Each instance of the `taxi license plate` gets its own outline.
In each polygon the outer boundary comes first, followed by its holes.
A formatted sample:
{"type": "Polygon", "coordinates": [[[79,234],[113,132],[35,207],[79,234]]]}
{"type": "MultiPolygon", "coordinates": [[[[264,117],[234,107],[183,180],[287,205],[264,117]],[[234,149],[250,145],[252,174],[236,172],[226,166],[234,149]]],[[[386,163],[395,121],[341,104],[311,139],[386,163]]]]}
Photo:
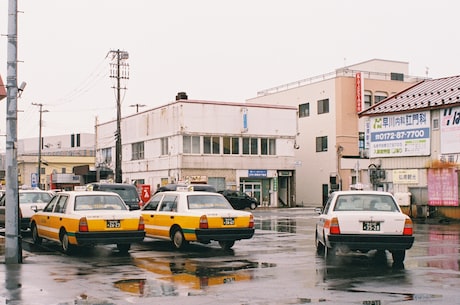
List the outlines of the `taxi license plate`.
{"type": "Polygon", "coordinates": [[[363,231],[380,231],[380,222],[363,222],[363,231]]]}
{"type": "Polygon", "coordinates": [[[235,221],[234,223],[234,218],[223,218],[223,225],[234,225],[235,221]]]}
{"type": "Polygon", "coordinates": [[[106,225],[107,228],[119,228],[121,227],[120,220],[107,220],[106,225]]]}

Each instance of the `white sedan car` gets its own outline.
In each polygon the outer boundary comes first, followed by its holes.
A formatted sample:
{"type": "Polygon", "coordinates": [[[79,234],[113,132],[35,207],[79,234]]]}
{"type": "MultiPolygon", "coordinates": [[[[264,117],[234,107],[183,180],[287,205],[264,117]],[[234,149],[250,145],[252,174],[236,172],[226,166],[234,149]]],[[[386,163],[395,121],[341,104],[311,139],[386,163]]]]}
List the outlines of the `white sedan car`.
{"type": "Polygon", "coordinates": [[[395,199],[390,193],[374,191],[339,191],[331,194],[324,208],[320,213],[316,228],[315,241],[318,254],[325,254],[326,258],[333,258],[339,253],[346,253],[350,251],[357,251],[366,253],[372,250],[377,250],[377,255],[385,254],[385,249],[392,253],[394,265],[402,265],[405,258],[405,252],[412,247],[414,241],[412,221],[408,216],[402,213],[395,199]]]}
{"type": "MultiPolygon", "coordinates": [[[[45,206],[50,200],[55,193],[51,191],[46,191],[38,189],[31,189],[29,190],[19,190],[19,200],[21,225],[21,229],[25,230],[29,228],[30,219],[37,211],[42,210],[45,206]]],[[[4,193],[0,199],[0,226],[5,226],[6,200],[5,194],[4,193]]]]}

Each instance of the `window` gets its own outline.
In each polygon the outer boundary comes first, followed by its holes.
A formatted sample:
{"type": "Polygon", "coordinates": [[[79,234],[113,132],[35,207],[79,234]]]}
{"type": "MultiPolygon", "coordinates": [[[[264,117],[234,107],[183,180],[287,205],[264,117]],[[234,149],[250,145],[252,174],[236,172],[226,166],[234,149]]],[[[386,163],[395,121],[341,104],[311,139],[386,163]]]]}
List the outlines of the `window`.
{"type": "Polygon", "coordinates": [[[380,92],[378,90],[375,94],[374,101],[375,104],[378,103],[383,100],[387,98],[388,96],[388,94],[384,92],[380,92]]]}
{"type": "Polygon", "coordinates": [[[80,134],[71,134],[71,147],[80,147],[80,134]]]}
{"type": "Polygon", "coordinates": [[[131,160],[139,160],[144,159],[144,142],[140,142],[136,143],[133,143],[132,146],[132,153],[131,160]]]}
{"type": "Polygon", "coordinates": [[[111,164],[112,160],[112,149],[110,148],[103,148],[101,151],[101,153],[102,163],[109,164],[111,164]]]}
{"type": "Polygon", "coordinates": [[[369,91],[365,91],[364,94],[364,110],[367,109],[372,106],[372,93],[369,91]]]}
{"type": "Polygon", "coordinates": [[[247,154],[256,155],[258,154],[258,139],[256,138],[249,138],[245,137],[247,138],[243,138],[243,154],[249,155],[247,154]]]}
{"type": "Polygon", "coordinates": [[[203,137],[203,150],[204,154],[219,154],[220,152],[220,137],[212,137],[207,136],[203,137]]]}
{"type": "Polygon", "coordinates": [[[299,118],[306,117],[308,117],[310,114],[310,107],[309,103],[299,104],[299,118]]]}
{"type": "Polygon", "coordinates": [[[435,130],[439,129],[439,118],[433,118],[433,130],[435,130]]]}
{"type": "Polygon", "coordinates": [[[275,143],[276,143],[275,139],[265,138],[261,138],[261,155],[275,155],[276,153],[276,147],[275,143]]]}
{"type": "Polygon", "coordinates": [[[169,148],[168,139],[166,136],[165,138],[161,138],[161,155],[168,155],[169,153],[169,148]]]}
{"type": "Polygon", "coordinates": [[[404,74],[402,73],[397,73],[391,72],[391,80],[402,81],[404,81],[404,74]]]}
{"type": "Polygon", "coordinates": [[[188,154],[199,154],[200,152],[200,136],[183,136],[183,153],[188,154]]]}
{"type": "Polygon", "coordinates": [[[327,136],[322,136],[324,137],[316,137],[316,152],[322,152],[327,151],[327,136]]]}
{"type": "Polygon", "coordinates": [[[328,113],[329,111],[329,99],[325,99],[321,100],[318,100],[317,105],[318,103],[318,114],[328,113]]]}
{"type": "Polygon", "coordinates": [[[226,154],[239,154],[239,138],[237,137],[223,137],[223,153],[226,154]]]}
{"type": "Polygon", "coordinates": [[[66,172],[66,168],[64,167],[62,168],[61,169],[61,173],[65,174],[66,172]]]}

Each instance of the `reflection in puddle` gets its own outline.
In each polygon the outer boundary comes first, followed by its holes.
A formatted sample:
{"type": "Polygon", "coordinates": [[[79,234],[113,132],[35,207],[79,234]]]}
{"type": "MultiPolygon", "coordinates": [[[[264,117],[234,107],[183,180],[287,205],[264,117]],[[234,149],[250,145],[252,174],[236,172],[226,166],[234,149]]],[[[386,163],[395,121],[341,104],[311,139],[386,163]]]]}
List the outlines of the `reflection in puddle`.
{"type": "Polygon", "coordinates": [[[444,257],[440,260],[436,260],[432,259],[428,262],[428,266],[443,269],[459,270],[458,258],[457,258],[459,239],[459,233],[454,231],[437,230],[435,229],[429,231],[429,242],[428,255],[433,258],[436,257],[444,257]]]}
{"type": "Polygon", "coordinates": [[[248,281],[253,279],[252,270],[250,269],[261,268],[274,267],[274,264],[253,262],[246,260],[216,261],[217,262],[202,261],[204,262],[188,259],[180,259],[174,258],[170,260],[146,257],[133,259],[136,266],[151,272],[158,276],[159,283],[153,292],[151,285],[144,279],[130,279],[114,282],[115,286],[124,291],[141,295],[178,295],[177,286],[185,286],[192,289],[204,289],[209,286],[227,284],[242,281],[248,281]]]}
{"type": "Polygon", "coordinates": [[[273,231],[291,233],[296,233],[296,220],[291,218],[284,218],[274,217],[276,218],[262,219],[258,220],[260,221],[256,221],[255,226],[256,229],[273,231]]]}

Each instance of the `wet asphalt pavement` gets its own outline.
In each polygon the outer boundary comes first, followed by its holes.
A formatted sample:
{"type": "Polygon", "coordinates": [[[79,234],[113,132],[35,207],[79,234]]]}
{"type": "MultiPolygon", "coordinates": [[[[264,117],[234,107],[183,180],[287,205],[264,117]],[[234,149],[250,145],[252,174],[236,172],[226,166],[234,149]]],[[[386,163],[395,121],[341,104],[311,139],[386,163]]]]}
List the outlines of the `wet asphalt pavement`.
{"type": "MultiPolygon", "coordinates": [[[[23,264],[1,265],[0,304],[57,304],[61,305],[154,304],[363,304],[371,305],[390,304],[460,304],[459,242],[460,225],[419,222],[415,224],[416,240],[413,248],[407,252],[404,269],[392,269],[391,254],[382,260],[371,255],[349,255],[331,263],[316,255],[314,244],[315,215],[311,209],[297,209],[259,210],[254,211],[257,230],[253,239],[238,241],[231,251],[224,251],[215,243],[205,245],[193,244],[183,251],[175,251],[168,242],[149,239],[133,246],[129,254],[122,255],[112,246],[98,246],[90,250],[79,251],[70,256],[61,253],[57,244],[46,242],[40,248],[32,244],[29,234],[24,233],[23,250],[23,264]]],[[[0,239],[0,259],[4,260],[4,240],[0,239]]]]}

